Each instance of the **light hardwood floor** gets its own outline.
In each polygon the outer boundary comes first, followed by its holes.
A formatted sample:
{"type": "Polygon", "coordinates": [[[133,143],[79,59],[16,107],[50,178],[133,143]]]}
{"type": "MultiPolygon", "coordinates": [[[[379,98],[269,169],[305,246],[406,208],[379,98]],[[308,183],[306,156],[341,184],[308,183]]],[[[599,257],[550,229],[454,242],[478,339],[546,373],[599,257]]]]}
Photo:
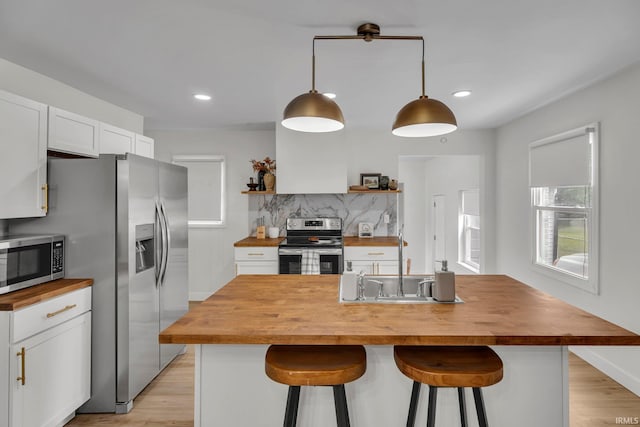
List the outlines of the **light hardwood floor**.
{"type": "MultiPolygon", "coordinates": [[[[194,346],[187,346],[187,353],[180,356],[164,371],[135,399],[134,408],[129,414],[123,415],[105,414],[79,415],[68,423],[67,426],[117,426],[140,427],[161,427],[165,426],[188,427],[193,426],[194,346]]],[[[607,377],[575,355],[570,354],[569,365],[570,387],[570,427],[597,427],[623,425],[622,420],[615,421],[619,417],[626,418],[627,424],[636,417],[640,417],[640,398],[622,387],[614,381],[607,377]]]]}

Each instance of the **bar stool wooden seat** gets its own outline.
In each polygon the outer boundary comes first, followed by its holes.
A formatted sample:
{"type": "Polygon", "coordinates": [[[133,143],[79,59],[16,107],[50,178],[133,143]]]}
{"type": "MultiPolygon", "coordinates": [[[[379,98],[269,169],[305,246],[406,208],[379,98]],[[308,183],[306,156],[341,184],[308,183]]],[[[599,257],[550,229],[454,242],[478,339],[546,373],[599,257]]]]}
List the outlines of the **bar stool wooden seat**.
{"type": "Polygon", "coordinates": [[[458,389],[458,397],[462,427],[467,426],[464,392],[464,387],[472,387],[477,414],[480,427],[484,427],[488,425],[481,388],[498,383],[503,378],[503,367],[502,360],[491,348],[484,346],[394,346],[394,358],[397,366],[402,373],[414,381],[406,427],[412,427],[414,424],[421,383],[429,385],[429,397],[427,421],[427,427],[435,427],[435,418],[437,391],[439,387],[454,387],[458,389]]]}
{"type": "Polygon", "coordinates": [[[350,425],[344,384],[360,378],[366,370],[366,353],[363,346],[301,345],[271,345],[267,351],[265,359],[265,370],[268,377],[277,382],[289,386],[284,422],[284,427],[292,427],[296,425],[299,398],[301,386],[332,386],[333,390],[337,423],[338,427],[349,427],[350,425]]]}

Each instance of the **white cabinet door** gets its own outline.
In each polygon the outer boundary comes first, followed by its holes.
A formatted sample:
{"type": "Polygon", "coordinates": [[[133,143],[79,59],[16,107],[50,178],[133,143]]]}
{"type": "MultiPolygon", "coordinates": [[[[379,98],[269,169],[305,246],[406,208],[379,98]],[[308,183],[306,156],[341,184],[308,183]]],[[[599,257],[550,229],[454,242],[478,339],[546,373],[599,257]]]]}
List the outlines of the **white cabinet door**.
{"type": "Polygon", "coordinates": [[[236,264],[236,275],[247,274],[278,274],[279,268],[277,261],[237,261],[236,264]]]}
{"type": "Polygon", "coordinates": [[[91,313],[87,312],[82,315],[17,343],[12,346],[11,373],[11,425],[15,427],[29,427],[58,425],[90,398],[91,338],[91,313]]]}
{"type": "Polygon", "coordinates": [[[47,153],[47,106],[43,104],[0,90],[0,150],[2,154],[0,158],[0,219],[45,216],[47,209],[46,167],[47,153]]]}
{"type": "Polygon", "coordinates": [[[124,154],[130,152],[134,152],[135,139],[135,135],[133,132],[100,122],[100,154],[124,154]]]}
{"type": "Polygon", "coordinates": [[[366,274],[391,275],[398,275],[398,250],[396,247],[376,246],[367,246],[365,247],[345,247],[344,252],[345,270],[347,261],[352,261],[352,270],[356,272],[365,271],[366,274]]]}
{"type": "MultiPolygon", "coordinates": [[[[392,261],[386,260],[388,261],[377,261],[377,274],[384,275],[398,275],[399,271],[398,264],[397,260],[392,261]]],[[[403,271],[406,273],[406,267],[403,271]]]]}
{"type": "Polygon", "coordinates": [[[154,139],[136,133],[135,138],[135,147],[134,151],[136,155],[144,156],[150,158],[154,158],[154,139]]]}
{"type": "Polygon", "coordinates": [[[98,157],[100,141],[99,136],[99,121],[92,119],[54,107],[49,107],[49,120],[48,147],[50,150],[90,157],[98,157]]]}
{"type": "Polygon", "coordinates": [[[245,274],[278,274],[279,271],[277,247],[234,247],[236,271],[236,275],[245,274]]]}

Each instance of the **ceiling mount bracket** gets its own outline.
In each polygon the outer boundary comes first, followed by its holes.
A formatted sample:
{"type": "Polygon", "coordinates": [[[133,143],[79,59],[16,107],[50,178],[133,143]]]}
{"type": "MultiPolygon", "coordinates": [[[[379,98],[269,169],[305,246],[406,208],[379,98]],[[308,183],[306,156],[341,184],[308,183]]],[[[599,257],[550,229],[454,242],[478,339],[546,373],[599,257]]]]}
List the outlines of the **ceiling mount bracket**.
{"type": "Polygon", "coordinates": [[[367,23],[360,25],[357,29],[357,35],[363,37],[364,41],[371,42],[375,37],[380,35],[380,26],[374,23],[367,23]]]}

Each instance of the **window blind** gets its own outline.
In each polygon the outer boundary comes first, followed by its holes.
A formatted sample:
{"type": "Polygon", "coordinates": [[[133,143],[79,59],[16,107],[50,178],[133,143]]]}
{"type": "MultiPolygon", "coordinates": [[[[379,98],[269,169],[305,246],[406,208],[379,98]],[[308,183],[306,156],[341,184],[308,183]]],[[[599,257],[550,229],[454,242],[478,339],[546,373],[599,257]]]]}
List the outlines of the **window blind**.
{"type": "Polygon", "coordinates": [[[479,207],[479,191],[476,189],[472,190],[466,190],[462,191],[462,213],[466,215],[480,216],[479,207]]]}
{"type": "Polygon", "coordinates": [[[530,187],[556,187],[588,185],[592,185],[592,151],[591,136],[594,132],[593,128],[588,127],[574,130],[549,138],[529,144],[530,187]]]}
{"type": "Polygon", "coordinates": [[[225,172],[224,168],[225,164],[223,156],[193,155],[195,156],[174,156],[174,163],[187,167],[188,171],[188,219],[190,225],[197,223],[221,224],[225,221],[224,214],[225,209],[224,202],[224,176],[225,172]]]}

